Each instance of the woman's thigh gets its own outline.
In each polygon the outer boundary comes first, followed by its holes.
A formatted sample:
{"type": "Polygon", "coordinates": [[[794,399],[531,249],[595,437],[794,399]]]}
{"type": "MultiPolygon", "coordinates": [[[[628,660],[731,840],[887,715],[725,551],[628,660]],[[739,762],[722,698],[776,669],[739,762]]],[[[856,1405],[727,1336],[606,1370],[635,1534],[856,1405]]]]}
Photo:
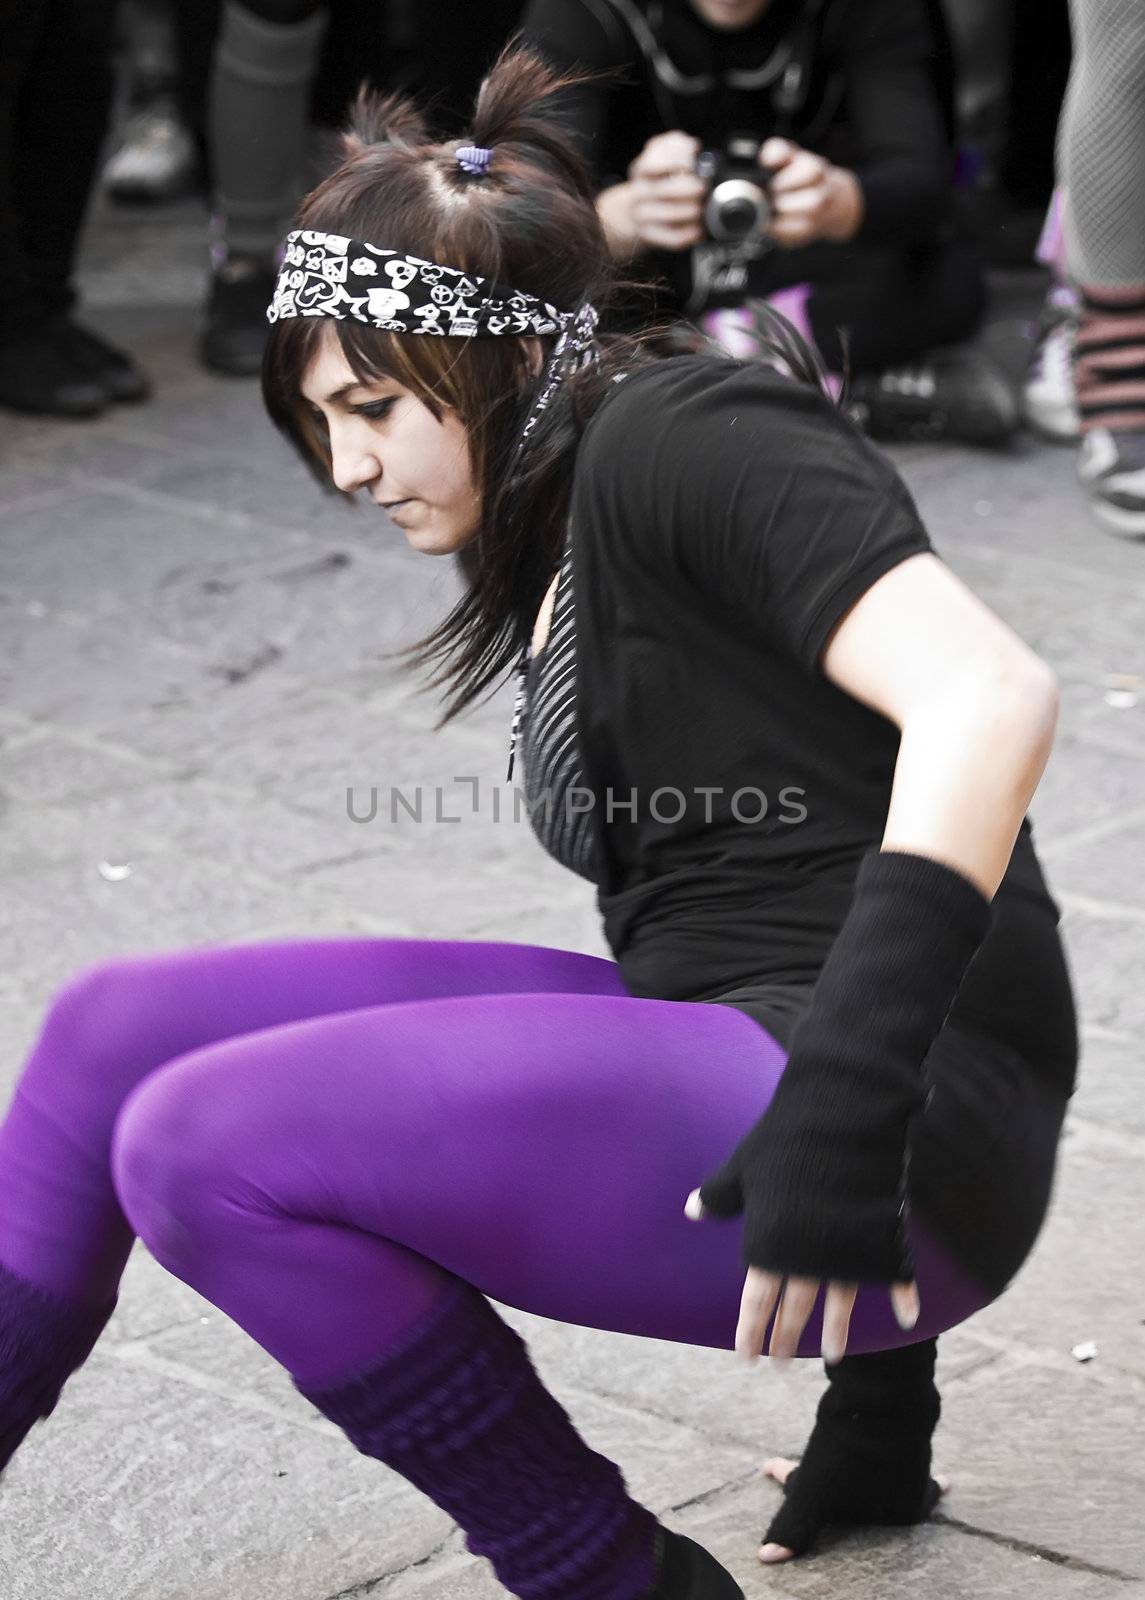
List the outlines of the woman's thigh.
{"type": "Polygon", "coordinates": [[[81,970],[54,996],[0,1126],[0,1212],[3,1264],[65,1294],[106,1297],[117,1280],[133,1241],[112,1186],[108,1160],[112,1129],[126,1096],[168,1061],[220,1041],[331,1014],[445,996],[528,991],[625,994],[616,964],[602,958],[538,946],[496,942],[377,938],[276,941],[204,947],[113,959],[81,970]]]}
{"type": "Polygon", "coordinates": [[[207,946],[112,959],[81,970],[60,989],[50,1006],[37,1044],[52,1043],[53,1050],[36,1050],[21,1082],[51,1074],[57,1105],[80,1112],[89,1103],[121,1100],[139,1080],[167,1060],[224,1039],[320,1016],[398,1002],[520,991],[626,994],[616,964],[602,958],[540,946],[502,942],[400,938],[334,938],[207,946]]]}
{"type": "MultiPolygon", "coordinates": [[[[113,1168],[126,1211],[144,1206],[154,1220],[143,1234],[157,1254],[229,1313],[245,1290],[228,1263],[238,1233],[294,1219],[364,1231],[419,1253],[503,1303],[557,1320],[688,1343],[732,1348],[743,1282],[738,1221],[695,1224],[684,1217],[685,1198],[727,1155],[768,1103],[786,1061],[782,1048],[752,1019],[729,1007],[611,995],[502,993],[369,1008],[238,1038],[169,1063],[127,1101],[115,1132],[113,1168]]],[[[951,1325],[984,1303],[985,1296],[912,1224],[925,1316],[915,1338],[951,1325]]],[[[884,1348],[902,1342],[884,1289],[863,1287],[854,1319],[852,1349],[884,1348]]],[[[818,1318],[809,1327],[802,1354],[818,1352],[818,1318]]]]}

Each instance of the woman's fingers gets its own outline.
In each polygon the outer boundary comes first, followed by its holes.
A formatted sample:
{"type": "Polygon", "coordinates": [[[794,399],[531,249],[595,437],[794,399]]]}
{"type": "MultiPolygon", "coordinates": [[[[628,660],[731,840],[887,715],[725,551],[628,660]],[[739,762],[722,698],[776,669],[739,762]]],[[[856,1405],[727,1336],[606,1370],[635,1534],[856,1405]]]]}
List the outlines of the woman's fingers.
{"type": "Polygon", "coordinates": [[[825,1298],[821,1347],[823,1359],[830,1365],[841,1360],[846,1351],[850,1320],[857,1296],[858,1285],[833,1283],[828,1286],[825,1298]]]}
{"type": "Polygon", "coordinates": [[[786,1287],[772,1331],[768,1354],[772,1359],[783,1362],[796,1356],[801,1336],[814,1307],[819,1288],[819,1280],[792,1276],[787,1279],[786,1287]]]}
{"type": "Polygon", "coordinates": [[[760,1356],[767,1327],[781,1290],[783,1281],[780,1275],[764,1272],[755,1268],[749,1268],[741,1297],[740,1315],[735,1338],[735,1350],[744,1361],[753,1362],[760,1356]]]}

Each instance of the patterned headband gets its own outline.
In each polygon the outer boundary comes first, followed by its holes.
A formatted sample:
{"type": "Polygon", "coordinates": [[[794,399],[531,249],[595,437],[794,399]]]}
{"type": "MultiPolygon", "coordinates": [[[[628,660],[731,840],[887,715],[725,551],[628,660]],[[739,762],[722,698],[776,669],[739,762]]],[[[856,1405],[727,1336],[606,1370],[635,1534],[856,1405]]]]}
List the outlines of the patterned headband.
{"type": "Polygon", "coordinates": [[[288,317],[326,316],[339,320],[354,319],[381,330],[422,335],[477,337],[559,335],[538,395],[521,432],[517,456],[566,374],[597,358],[597,311],[587,300],[574,311],[562,311],[536,296],[506,287],[484,277],[343,236],[297,229],[286,236],[282,263],[266,315],[271,324],[288,317]]]}
{"type": "Polygon", "coordinates": [[[294,316],[321,316],[357,320],[380,329],[406,333],[470,337],[548,335],[563,332],[579,313],[562,312],[534,295],[510,289],[484,277],[338,235],[297,229],[287,236],[280,270],[266,318],[271,322],[294,316]]]}

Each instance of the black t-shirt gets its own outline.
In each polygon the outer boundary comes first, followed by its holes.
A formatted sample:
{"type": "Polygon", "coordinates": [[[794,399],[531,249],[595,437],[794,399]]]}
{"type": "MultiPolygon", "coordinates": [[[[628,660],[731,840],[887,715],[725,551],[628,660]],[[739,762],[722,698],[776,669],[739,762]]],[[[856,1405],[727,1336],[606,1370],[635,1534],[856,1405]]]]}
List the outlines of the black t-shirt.
{"type": "MultiPolygon", "coordinates": [[[[607,937],[631,993],[664,998],[703,999],[747,983],[813,984],[849,907],[858,863],[884,834],[900,737],[896,726],[830,683],[818,660],[834,624],[875,581],[899,562],[933,549],[909,493],[892,466],[822,394],[757,362],[684,355],[635,371],[609,396],[586,429],[577,457],[571,506],[578,687],[577,722],[584,780],[596,799],[598,900],[607,937]]],[[[1046,889],[1025,821],[996,902],[996,924],[967,976],[956,1007],[1024,1047],[1060,1051],[1063,1075],[1071,1054],[1072,1006],[1056,933],[1057,909],[1046,889]]]]}
{"type": "Polygon", "coordinates": [[[529,0],[521,34],[559,69],[588,68],[615,75],[568,93],[568,122],[604,188],[625,178],[629,164],[653,135],[675,127],[698,138],[706,148],[720,148],[732,133],[765,138],[777,132],[857,173],[865,195],[865,217],[856,243],[901,246],[931,238],[948,217],[953,153],[950,55],[939,0],[775,0],[751,28],[730,32],[709,27],[686,0],[529,0]],[[650,66],[647,46],[652,37],[670,64],[670,88],[650,66]],[[789,96],[793,60],[803,87],[789,96]]]}

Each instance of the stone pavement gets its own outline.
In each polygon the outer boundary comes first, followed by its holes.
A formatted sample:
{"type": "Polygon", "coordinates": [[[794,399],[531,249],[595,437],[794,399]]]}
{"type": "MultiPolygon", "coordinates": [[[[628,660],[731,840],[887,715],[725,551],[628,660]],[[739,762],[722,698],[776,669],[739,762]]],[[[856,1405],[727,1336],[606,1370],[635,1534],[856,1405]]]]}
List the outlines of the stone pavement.
{"type": "MultiPolygon", "coordinates": [[[[262,419],[254,384],[209,378],[192,359],[193,308],[202,285],[201,221],[191,206],[149,219],[100,218],[92,232],[85,279],[92,322],[138,351],[159,383],[153,404],[84,425],[46,424],[0,415],[0,872],[0,1076],[6,1100],[53,990],[82,965],[122,953],[263,938],[357,933],[509,939],[604,953],[589,887],[544,857],[524,821],[493,820],[490,790],[503,782],[511,688],[435,737],[432,704],[383,657],[444,613],[456,591],[452,564],[420,560],[383,521],[324,499],[262,419]],[[418,786],[465,826],[387,819],[386,793],[418,786]],[[383,797],[374,823],[348,819],[346,788],[366,807],[371,784],[383,797]]],[[[770,1452],[798,1453],[822,1382],[816,1364],[744,1372],[730,1354],[568,1326],[509,1310],[544,1375],[594,1445],[621,1461],[634,1493],[720,1554],[752,1596],[946,1597],[974,1594],[1105,1600],[1145,1590],[1145,1103],[1141,1091],[1145,909],[1145,548],[1119,543],[1090,525],[1074,482],[1071,454],[1028,441],[1006,456],[917,448],[898,455],[942,554],[1059,672],[1064,702],[1058,746],[1030,814],[1064,918],[1084,1024],[1085,1056],[1050,1223],[1033,1258],[1003,1301],[941,1341],[944,1409],[935,1460],[955,1481],[939,1515],[921,1529],[830,1538],[816,1558],[764,1571],[755,1543],[779,1492],[756,1472],[770,1452]],[[1098,1348],[1084,1365],[1070,1354],[1084,1340],[1098,1348]]],[[[34,1430],[0,1491],[0,1592],[6,1600],[273,1600],[376,1595],[471,1600],[503,1593],[442,1513],[390,1471],[359,1456],[295,1394],[282,1370],[238,1328],[136,1247],[111,1327],[47,1424],[34,1430]]],[[[990,336],[1016,362],[1024,332],[1003,302],[990,336]]]]}

